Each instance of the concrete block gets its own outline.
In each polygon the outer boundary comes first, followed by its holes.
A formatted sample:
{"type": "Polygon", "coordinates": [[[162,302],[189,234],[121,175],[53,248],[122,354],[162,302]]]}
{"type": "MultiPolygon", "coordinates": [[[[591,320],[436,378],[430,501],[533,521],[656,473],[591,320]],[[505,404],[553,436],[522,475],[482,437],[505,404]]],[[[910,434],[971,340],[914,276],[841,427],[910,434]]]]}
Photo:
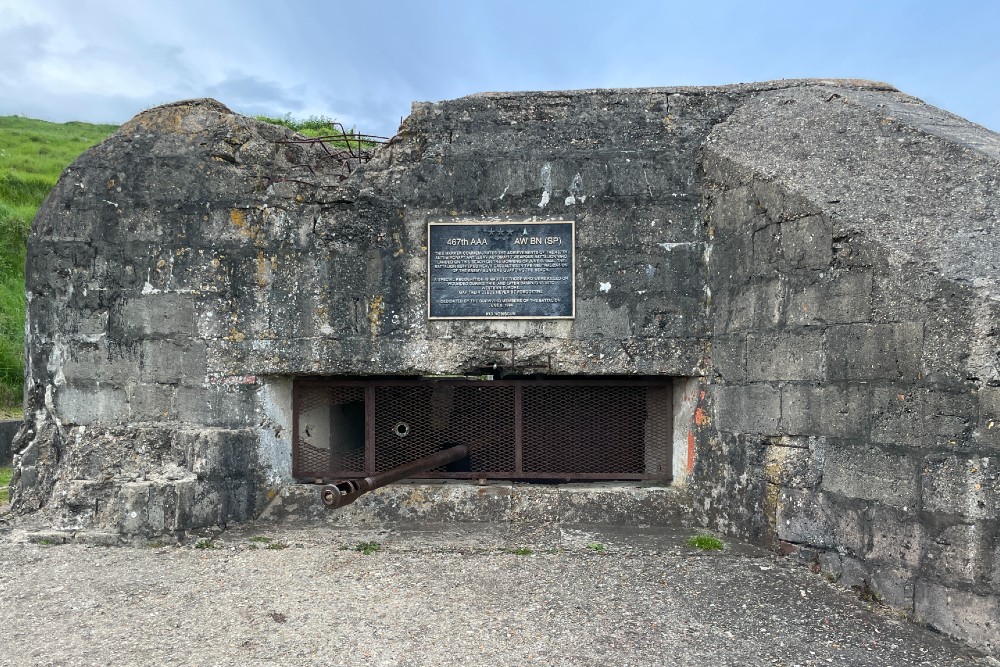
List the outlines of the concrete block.
{"type": "Polygon", "coordinates": [[[87,311],[76,313],[75,331],[79,337],[98,337],[108,332],[109,312],[108,308],[96,311],[87,311]]]}
{"type": "Polygon", "coordinates": [[[811,215],[780,223],[780,243],[781,266],[784,270],[807,269],[821,270],[828,267],[832,258],[831,246],[832,242],[832,229],[828,221],[821,215],[811,215]]]}
{"type": "Polygon", "coordinates": [[[741,433],[778,434],[781,410],[780,391],[768,385],[759,384],[739,386],[718,386],[714,391],[714,403],[715,421],[720,430],[741,433]]]}
{"type": "Polygon", "coordinates": [[[866,444],[842,442],[837,446],[827,446],[824,475],[822,487],[824,491],[839,494],[846,497],[879,502],[908,511],[915,511],[918,500],[918,459],[866,444]]]}
{"type": "Polygon", "coordinates": [[[835,550],[823,551],[819,556],[821,570],[832,577],[837,584],[845,588],[851,588],[855,586],[862,585],[868,580],[870,573],[864,562],[854,557],[835,550]]]}
{"type": "Polygon", "coordinates": [[[919,447],[925,440],[922,419],[923,403],[922,399],[924,392],[909,385],[901,384],[897,387],[878,387],[871,390],[871,429],[870,434],[871,442],[879,444],[895,444],[906,446],[919,447]]]}
{"type": "Polygon", "coordinates": [[[537,493],[521,493],[515,489],[511,508],[515,521],[522,520],[530,524],[539,521],[534,513],[538,511],[544,512],[547,506],[554,506],[558,512],[557,520],[566,524],[636,525],[653,526],[673,525],[685,514],[680,495],[665,489],[627,489],[581,485],[559,488],[553,499],[545,501],[542,507],[537,508],[532,505],[540,499],[537,493]]]}
{"type": "Polygon", "coordinates": [[[83,425],[101,422],[105,423],[123,420],[127,417],[128,409],[126,392],[122,389],[94,384],[90,385],[59,386],[55,393],[55,402],[61,419],[66,423],[83,425]]]}
{"type": "Polygon", "coordinates": [[[729,336],[718,336],[712,341],[711,358],[714,371],[718,377],[726,383],[743,384],[746,378],[746,336],[737,334],[729,336]]]}
{"type": "Polygon", "coordinates": [[[754,276],[769,277],[776,277],[786,269],[785,262],[781,252],[781,226],[766,218],[754,228],[752,235],[752,262],[750,266],[750,275],[754,276]]]}
{"type": "Polygon", "coordinates": [[[175,420],[177,415],[174,403],[177,390],[176,386],[169,384],[143,384],[130,384],[126,389],[129,411],[129,417],[131,421],[166,421],[175,420]]]}
{"type": "Polygon", "coordinates": [[[822,380],[824,376],[823,332],[819,330],[803,330],[777,332],[773,334],[764,334],[750,333],[747,337],[747,378],[750,382],[773,381],[822,380]]]}
{"type": "Polygon", "coordinates": [[[982,443],[994,448],[1000,448],[1000,387],[986,386],[979,389],[978,399],[979,405],[978,427],[976,431],[977,440],[982,443]]]}
{"type": "Polygon", "coordinates": [[[779,496],[775,518],[776,535],[778,539],[817,548],[836,549],[848,554],[859,555],[866,551],[868,528],[865,515],[856,509],[837,503],[835,499],[823,493],[811,490],[783,489],[779,496]]]}
{"type": "Polygon", "coordinates": [[[86,508],[95,509],[95,505],[105,499],[110,485],[106,482],[84,479],[66,480],[60,484],[59,492],[67,506],[74,508],[86,508]]]}
{"type": "Polygon", "coordinates": [[[970,584],[985,581],[989,578],[988,565],[992,559],[989,550],[989,542],[994,532],[982,525],[970,524],[958,524],[931,531],[927,537],[922,572],[923,576],[950,583],[961,583],[970,584]]]}
{"type": "Polygon", "coordinates": [[[179,529],[186,529],[193,524],[193,510],[195,502],[195,496],[198,483],[197,479],[193,475],[174,481],[174,488],[177,500],[176,513],[176,524],[179,529]]]}
{"type": "Polygon", "coordinates": [[[142,381],[152,383],[199,385],[205,381],[207,362],[206,344],[200,340],[186,339],[177,340],[147,340],[141,342],[141,366],[140,377],[142,381]]]}
{"type": "MultiPolygon", "coordinates": [[[[690,338],[708,335],[709,324],[705,315],[705,299],[703,291],[697,297],[677,296],[669,296],[663,293],[652,295],[647,299],[634,305],[633,329],[638,331],[639,335],[653,337],[669,337],[690,338]]],[[[577,323],[580,321],[579,308],[578,304],[577,323]]],[[[623,337],[628,337],[632,333],[628,333],[623,337]]]]}
{"type": "MultiPolygon", "coordinates": [[[[622,223],[628,229],[629,238],[638,246],[653,248],[659,243],[682,243],[691,242],[697,245],[702,239],[700,233],[696,232],[701,226],[699,213],[693,203],[672,198],[668,201],[634,201],[624,208],[612,200],[596,200],[589,197],[586,213],[576,218],[577,245],[591,247],[620,247],[622,223]]],[[[509,180],[498,185],[500,192],[507,186],[509,180]]],[[[411,243],[420,242],[421,238],[411,238],[411,243]]],[[[575,173],[569,173],[570,180],[575,178],[575,173]]]]}
{"type": "Polygon", "coordinates": [[[195,431],[182,431],[177,434],[177,444],[183,453],[187,467],[201,479],[210,479],[232,477],[245,477],[250,474],[252,466],[256,464],[256,435],[248,429],[239,430],[219,429],[203,429],[195,431]]]}
{"type": "Polygon", "coordinates": [[[197,331],[197,321],[193,294],[162,293],[137,296],[125,301],[119,312],[111,317],[111,326],[119,330],[124,337],[147,338],[165,336],[188,336],[195,335],[197,331]]]}
{"type": "Polygon", "coordinates": [[[972,330],[972,323],[974,316],[970,311],[957,309],[943,312],[932,311],[924,324],[924,336],[923,353],[921,361],[923,373],[929,383],[958,385],[977,373],[968,367],[976,335],[972,330]]]}
{"type": "Polygon", "coordinates": [[[716,333],[731,333],[751,330],[760,331],[773,330],[780,325],[783,310],[784,296],[784,286],[782,280],[776,279],[758,279],[746,285],[735,288],[728,288],[713,289],[715,310],[714,317],[716,333]]]}
{"type": "Polygon", "coordinates": [[[821,494],[810,491],[785,489],[780,492],[775,514],[775,532],[777,539],[798,544],[803,544],[815,547],[836,548],[837,544],[833,534],[831,516],[825,509],[821,494]]]}
{"type": "Polygon", "coordinates": [[[120,386],[139,375],[139,355],[127,349],[117,348],[109,349],[102,344],[78,344],[67,348],[64,361],[61,368],[63,376],[68,383],[86,383],[97,382],[114,384],[120,386]]]}
{"type": "Polygon", "coordinates": [[[255,481],[247,478],[240,479],[233,478],[222,481],[225,500],[225,508],[222,520],[224,525],[233,522],[244,522],[255,518],[263,507],[257,508],[257,492],[255,481]]]}
{"type": "Polygon", "coordinates": [[[122,507],[120,531],[127,534],[152,537],[177,529],[177,491],[173,482],[163,482],[143,481],[122,484],[119,493],[119,498],[122,507]]]}
{"type": "Polygon", "coordinates": [[[255,424],[255,387],[251,385],[220,385],[203,387],[179,387],[176,397],[177,420],[209,427],[242,428],[255,424]]]}
{"type": "Polygon", "coordinates": [[[909,613],[913,612],[916,587],[916,577],[913,571],[907,568],[877,567],[866,564],[868,587],[886,604],[896,609],[909,613]]]}
{"type": "Polygon", "coordinates": [[[923,325],[919,322],[907,322],[895,324],[867,325],[837,325],[828,327],[826,340],[827,358],[827,378],[832,381],[844,380],[865,381],[885,380],[894,381],[917,381],[921,376],[921,356],[923,340],[923,325]]]}
{"type": "Polygon", "coordinates": [[[216,526],[223,526],[228,515],[228,499],[222,484],[217,480],[211,481],[199,481],[194,484],[190,507],[186,508],[187,527],[198,528],[216,526]]]}
{"type": "Polygon", "coordinates": [[[780,184],[759,179],[755,179],[751,185],[753,196],[766,213],[769,219],[780,222],[789,221],[818,213],[815,205],[802,195],[796,192],[791,192],[780,184]]]}
{"type": "Polygon", "coordinates": [[[713,294],[719,295],[727,286],[739,287],[743,286],[756,276],[756,266],[753,260],[753,252],[752,237],[749,233],[742,235],[716,239],[712,246],[712,250],[707,268],[707,276],[713,290],[713,294]]]}
{"type": "Polygon", "coordinates": [[[968,590],[964,590],[918,579],[916,584],[914,612],[917,619],[928,623],[940,630],[990,652],[997,653],[1000,648],[1000,596],[981,594],[968,590]]]}
{"type": "Polygon", "coordinates": [[[576,318],[573,324],[576,335],[582,338],[606,337],[617,338],[628,338],[631,334],[631,325],[628,307],[611,308],[607,300],[602,298],[584,299],[579,297],[576,304],[576,318]]]}
{"type": "Polygon", "coordinates": [[[872,270],[865,268],[850,270],[833,270],[819,275],[809,273],[811,280],[803,283],[793,278],[789,285],[785,318],[787,324],[793,326],[804,325],[864,323],[871,319],[872,270]]]}
{"type": "Polygon", "coordinates": [[[942,444],[949,447],[969,444],[978,420],[979,412],[976,393],[968,390],[952,391],[943,391],[932,389],[921,392],[921,424],[925,444],[942,444]]]}
{"type": "Polygon", "coordinates": [[[983,457],[953,454],[934,454],[926,457],[923,462],[921,478],[923,509],[930,512],[954,515],[973,520],[992,520],[1000,513],[1000,457],[983,457]]]}
{"type": "Polygon", "coordinates": [[[818,487],[822,478],[825,455],[826,442],[824,438],[808,437],[782,437],[772,439],[767,447],[764,472],[768,483],[782,487],[804,489],[814,489],[818,487]]]}
{"type": "Polygon", "coordinates": [[[259,504],[254,481],[247,479],[218,479],[207,481],[199,481],[194,484],[189,513],[189,528],[199,528],[216,526],[225,527],[227,523],[247,521],[255,517],[262,508],[259,504]]]}
{"type": "Polygon", "coordinates": [[[820,554],[820,564],[823,572],[832,575],[840,586],[853,589],[859,593],[864,590],[874,593],[879,599],[897,609],[907,612],[912,612],[916,582],[912,572],[904,568],[880,567],[855,557],[833,551],[820,554]]]}
{"type": "Polygon", "coordinates": [[[875,322],[894,322],[923,320],[927,317],[929,300],[935,289],[937,280],[914,264],[905,264],[901,266],[883,266],[874,272],[872,286],[872,317],[875,322]]]}
{"type": "Polygon", "coordinates": [[[864,558],[875,564],[882,564],[914,571],[920,565],[923,552],[925,530],[916,514],[884,506],[876,506],[871,509],[868,520],[870,529],[870,542],[864,558]]]}
{"type": "Polygon", "coordinates": [[[26,537],[29,542],[36,544],[48,545],[65,544],[71,541],[72,537],[72,532],[61,530],[40,530],[27,533],[26,537]]]}
{"type": "Polygon", "coordinates": [[[753,229],[754,221],[763,218],[763,210],[759,205],[748,186],[739,186],[731,189],[714,192],[708,210],[708,220],[716,239],[723,240],[734,234],[739,234],[748,229],[753,229]]]}
{"type": "Polygon", "coordinates": [[[121,536],[115,532],[85,530],[77,532],[74,536],[74,542],[80,544],[91,546],[96,546],[109,547],[119,545],[122,541],[121,536]]]}
{"type": "Polygon", "coordinates": [[[869,390],[863,387],[834,385],[787,384],[781,388],[781,405],[782,409],[781,430],[788,435],[810,435],[837,438],[856,439],[867,433],[869,415],[868,406],[869,390]]]}
{"type": "Polygon", "coordinates": [[[995,593],[1000,594],[1000,534],[994,536],[991,560],[991,568],[989,578],[990,587],[995,593]]]}

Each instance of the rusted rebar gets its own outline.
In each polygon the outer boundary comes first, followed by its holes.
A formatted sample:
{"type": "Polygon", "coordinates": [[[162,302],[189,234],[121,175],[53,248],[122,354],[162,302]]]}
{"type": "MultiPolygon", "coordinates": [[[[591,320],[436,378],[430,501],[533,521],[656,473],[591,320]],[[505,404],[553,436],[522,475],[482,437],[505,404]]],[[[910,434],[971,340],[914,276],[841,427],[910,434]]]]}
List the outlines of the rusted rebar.
{"type": "MultiPolygon", "coordinates": [[[[377,148],[388,141],[388,137],[349,131],[339,122],[335,122],[330,125],[341,130],[332,134],[314,137],[301,136],[282,139],[275,142],[281,144],[302,145],[321,148],[324,153],[316,161],[332,161],[340,166],[339,180],[346,180],[357,166],[365,163],[372,159],[377,148]]],[[[284,176],[270,176],[266,179],[272,183],[292,181],[309,185],[318,186],[318,184],[284,176]]],[[[313,164],[303,163],[290,165],[292,169],[305,169],[315,175],[313,164]]]]}

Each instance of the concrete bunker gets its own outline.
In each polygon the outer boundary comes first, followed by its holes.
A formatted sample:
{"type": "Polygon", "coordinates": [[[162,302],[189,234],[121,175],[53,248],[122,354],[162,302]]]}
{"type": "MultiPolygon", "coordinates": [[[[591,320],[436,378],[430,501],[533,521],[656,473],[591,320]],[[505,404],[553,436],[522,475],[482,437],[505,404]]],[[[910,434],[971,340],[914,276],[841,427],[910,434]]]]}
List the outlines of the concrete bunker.
{"type": "MultiPolygon", "coordinates": [[[[864,582],[892,604],[976,644],[996,649],[1000,614],[1000,264],[1000,139],[994,134],[877,82],[812,80],[717,87],[489,94],[415,107],[396,135],[364,165],[204,99],[149,109],[71,166],[40,211],[29,238],[26,418],[17,438],[13,510],[68,531],[104,530],[132,537],[152,537],[254,518],[304,473],[330,472],[334,454],[378,458],[380,437],[418,444],[424,424],[347,392],[328,399],[320,422],[342,435],[319,468],[296,470],[294,438],[313,446],[292,406],[305,387],[334,379],[377,393],[380,380],[416,383],[436,376],[423,413],[445,445],[462,381],[523,392],[533,382],[664,381],[670,401],[648,388],[633,404],[670,404],[669,503],[632,508],[617,518],[653,523],[661,512],[729,534],[773,542],[814,561],[846,585],[864,582]],[[570,315],[520,320],[509,301],[477,319],[438,318],[431,308],[469,295],[428,296],[430,229],[458,223],[495,227],[573,222],[575,250],[570,315]],[[498,368],[493,385],[465,381],[498,368]]],[[[650,448],[645,427],[640,474],[663,473],[665,451],[650,448]]],[[[489,415],[495,404],[467,399],[465,407],[489,415]]]]}

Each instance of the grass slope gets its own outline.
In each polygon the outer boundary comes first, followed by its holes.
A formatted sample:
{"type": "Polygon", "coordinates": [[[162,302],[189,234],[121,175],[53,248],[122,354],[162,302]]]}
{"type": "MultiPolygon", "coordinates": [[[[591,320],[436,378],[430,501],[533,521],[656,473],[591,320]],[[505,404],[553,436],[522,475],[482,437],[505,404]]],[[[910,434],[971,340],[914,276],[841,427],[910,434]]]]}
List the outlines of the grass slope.
{"type": "Polygon", "coordinates": [[[24,277],[25,245],[31,222],[37,209],[55,184],[63,170],[82,152],[104,139],[118,128],[113,125],[98,125],[76,122],[58,124],[15,116],[0,116],[0,416],[7,416],[20,411],[23,377],[23,343],[25,306],[24,277]]]}
{"type": "Polygon", "coordinates": [[[0,505],[6,504],[9,500],[8,488],[13,475],[13,468],[9,466],[0,466],[0,505]]]}

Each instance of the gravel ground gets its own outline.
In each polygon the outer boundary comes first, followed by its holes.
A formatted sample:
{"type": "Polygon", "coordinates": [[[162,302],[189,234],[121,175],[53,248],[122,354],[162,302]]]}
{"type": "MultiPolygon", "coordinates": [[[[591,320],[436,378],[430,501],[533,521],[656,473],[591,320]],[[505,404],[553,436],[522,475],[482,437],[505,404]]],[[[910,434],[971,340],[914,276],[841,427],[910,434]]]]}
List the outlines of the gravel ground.
{"type": "Polygon", "coordinates": [[[438,524],[400,529],[368,530],[262,525],[227,532],[197,546],[108,547],[29,543],[26,534],[11,530],[0,537],[0,665],[20,665],[635,665],[722,666],[731,665],[1000,666],[998,662],[889,612],[870,608],[855,596],[790,561],[735,543],[718,553],[700,552],[683,543],[690,533],[580,526],[515,530],[507,526],[438,524]],[[363,554],[359,545],[375,542],[379,550],[363,554]]]}

